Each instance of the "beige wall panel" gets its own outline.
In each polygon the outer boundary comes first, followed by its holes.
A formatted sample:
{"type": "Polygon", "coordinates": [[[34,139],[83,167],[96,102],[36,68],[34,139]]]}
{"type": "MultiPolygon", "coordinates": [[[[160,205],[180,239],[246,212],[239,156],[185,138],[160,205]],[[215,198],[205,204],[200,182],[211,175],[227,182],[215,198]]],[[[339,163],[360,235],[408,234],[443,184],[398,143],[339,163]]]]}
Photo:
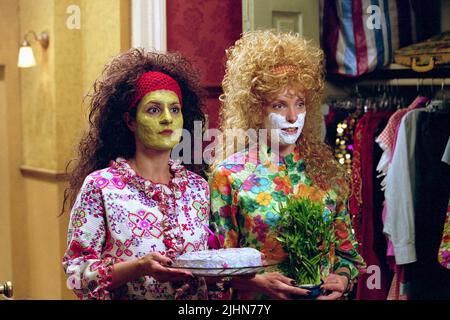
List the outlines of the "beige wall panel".
{"type": "Polygon", "coordinates": [[[15,231],[16,227],[23,228],[26,224],[26,216],[24,208],[24,202],[26,195],[22,192],[23,183],[19,168],[22,158],[21,136],[22,138],[19,71],[17,67],[17,62],[20,36],[19,27],[19,0],[1,0],[0,5],[0,31],[2,38],[0,49],[0,65],[4,65],[2,80],[3,92],[2,97],[2,115],[0,121],[3,132],[6,136],[1,135],[4,139],[0,145],[0,153],[2,184],[0,208],[2,216],[2,221],[1,225],[5,233],[3,241],[8,242],[7,236],[10,236],[10,248],[7,243],[1,243],[3,252],[10,252],[10,259],[6,258],[1,262],[7,279],[0,275],[0,281],[12,280],[16,296],[25,296],[26,286],[28,280],[26,246],[24,240],[26,240],[26,232],[15,231]],[[6,222],[9,216],[9,223],[6,222]]]}
{"type": "Polygon", "coordinates": [[[28,166],[55,170],[57,168],[56,157],[56,147],[55,138],[57,133],[55,123],[56,119],[55,108],[55,33],[53,12],[55,11],[54,0],[20,0],[20,30],[21,34],[25,34],[29,29],[39,33],[45,30],[50,34],[50,44],[48,49],[43,50],[39,44],[35,42],[32,45],[37,62],[37,66],[33,68],[21,70],[21,92],[23,127],[23,164],[28,166]]]}
{"type": "Polygon", "coordinates": [[[5,69],[3,65],[0,65],[0,177],[7,177],[0,184],[0,283],[12,280],[13,273],[12,268],[11,222],[10,215],[11,210],[10,201],[10,182],[7,178],[9,169],[10,169],[8,156],[9,152],[8,139],[9,136],[7,122],[7,97],[5,79],[5,69]]]}
{"type": "Polygon", "coordinates": [[[0,260],[0,281],[13,280],[16,299],[75,299],[74,294],[66,288],[61,262],[66,246],[67,228],[69,213],[59,217],[66,182],[55,179],[64,169],[68,160],[74,156],[79,139],[87,124],[86,105],[82,106],[82,99],[111,57],[130,47],[130,0],[1,0],[0,5],[0,32],[2,36],[2,45],[0,49],[0,64],[5,66],[0,73],[0,174],[6,179],[0,186],[0,241],[2,246],[0,260]],[[31,42],[37,62],[37,67],[29,69],[17,69],[18,44],[27,30],[32,30],[38,33],[45,30],[50,34],[50,47],[44,51],[37,42],[31,42]],[[66,25],[68,16],[67,9],[68,5],[78,5],[81,10],[81,30],[69,30],[66,25]],[[20,166],[43,171],[44,175],[26,171],[22,177],[20,166]]]}
{"type": "Polygon", "coordinates": [[[30,276],[29,282],[28,293],[29,297],[36,299],[59,299],[61,295],[61,268],[59,238],[58,203],[59,202],[58,185],[51,181],[45,181],[32,178],[26,178],[24,185],[24,192],[28,195],[26,207],[27,217],[27,227],[26,231],[28,235],[29,272],[30,276]]]}
{"type": "Polygon", "coordinates": [[[83,37],[87,32],[84,25],[85,17],[85,13],[81,5],[82,1],[64,0],[55,1],[55,80],[54,85],[56,94],[55,101],[56,129],[57,135],[53,137],[56,147],[57,171],[64,171],[67,163],[75,155],[75,146],[74,141],[79,139],[81,129],[84,124],[84,114],[82,106],[83,92],[82,80],[83,82],[84,65],[82,59],[83,37]],[[81,29],[72,29],[67,27],[67,21],[71,15],[67,13],[67,8],[71,5],[77,5],[81,10],[81,29]]]}

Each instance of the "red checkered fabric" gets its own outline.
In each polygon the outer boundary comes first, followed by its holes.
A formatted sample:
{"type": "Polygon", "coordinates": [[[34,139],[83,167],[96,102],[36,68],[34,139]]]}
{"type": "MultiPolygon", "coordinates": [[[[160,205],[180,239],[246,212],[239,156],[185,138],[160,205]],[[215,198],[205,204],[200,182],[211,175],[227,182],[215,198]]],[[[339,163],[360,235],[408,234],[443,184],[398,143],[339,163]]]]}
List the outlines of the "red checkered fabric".
{"type": "Polygon", "coordinates": [[[152,71],[151,72],[147,72],[141,75],[137,82],[137,90],[134,96],[131,104],[129,110],[135,107],[138,102],[147,94],[154,91],[161,90],[166,90],[173,91],[178,97],[180,101],[180,104],[182,104],[182,98],[181,89],[177,81],[165,73],[152,71]]]}
{"type": "Polygon", "coordinates": [[[388,122],[388,123],[384,129],[379,136],[378,139],[384,143],[389,149],[392,152],[394,146],[396,131],[396,129],[402,118],[408,111],[411,111],[408,109],[403,109],[396,111],[391,117],[388,122]]]}
{"type": "Polygon", "coordinates": [[[379,140],[384,143],[388,147],[391,152],[391,159],[392,157],[395,146],[397,135],[398,130],[401,121],[404,115],[410,111],[423,106],[429,101],[426,97],[418,96],[410,105],[407,109],[401,109],[395,112],[390,118],[385,128],[378,137],[379,140]]]}

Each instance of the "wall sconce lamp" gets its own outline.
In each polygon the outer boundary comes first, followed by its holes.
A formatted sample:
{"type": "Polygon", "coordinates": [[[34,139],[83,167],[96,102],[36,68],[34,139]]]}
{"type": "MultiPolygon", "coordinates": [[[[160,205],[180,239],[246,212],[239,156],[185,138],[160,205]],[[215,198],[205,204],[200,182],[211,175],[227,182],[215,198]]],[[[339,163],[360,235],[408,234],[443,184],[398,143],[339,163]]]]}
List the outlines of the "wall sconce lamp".
{"type": "Polygon", "coordinates": [[[43,49],[47,49],[49,45],[49,37],[48,33],[42,32],[38,37],[34,31],[28,31],[25,35],[23,41],[20,46],[19,52],[18,63],[18,68],[28,68],[32,67],[36,65],[36,61],[34,55],[33,50],[27,38],[31,34],[36,42],[37,40],[41,45],[43,49]]]}

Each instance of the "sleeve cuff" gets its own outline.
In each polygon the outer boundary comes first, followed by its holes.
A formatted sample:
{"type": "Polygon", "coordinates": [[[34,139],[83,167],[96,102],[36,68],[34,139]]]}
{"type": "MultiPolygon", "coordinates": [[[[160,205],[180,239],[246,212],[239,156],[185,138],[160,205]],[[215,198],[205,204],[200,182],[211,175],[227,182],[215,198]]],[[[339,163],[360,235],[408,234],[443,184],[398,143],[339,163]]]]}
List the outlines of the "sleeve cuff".
{"type": "Polygon", "coordinates": [[[359,269],[352,263],[344,259],[340,258],[338,262],[335,264],[333,272],[340,269],[341,268],[345,268],[349,269],[351,281],[353,281],[357,279],[360,273],[359,269]]]}
{"type": "Polygon", "coordinates": [[[397,247],[394,243],[394,251],[396,264],[399,265],[407,264],[412,263],[417,261],[415,246],[414,244],[410,244],[398,246],[397,247]]]}
{"type": "Polygon", "coordinates": [[[92,268],[97,271],[98,275],[96,280],[91,280],[85,285],[87,286],[80,291],[82,292],[76,292],[77,296],[82,299],[95,300],[109,300],[113,299],[113,291],[109,289],[113,282],[112,276],[114,263],[115,264],[124,260],[114,257],[109,257],[102,260],[97,266],[92,268]]]}

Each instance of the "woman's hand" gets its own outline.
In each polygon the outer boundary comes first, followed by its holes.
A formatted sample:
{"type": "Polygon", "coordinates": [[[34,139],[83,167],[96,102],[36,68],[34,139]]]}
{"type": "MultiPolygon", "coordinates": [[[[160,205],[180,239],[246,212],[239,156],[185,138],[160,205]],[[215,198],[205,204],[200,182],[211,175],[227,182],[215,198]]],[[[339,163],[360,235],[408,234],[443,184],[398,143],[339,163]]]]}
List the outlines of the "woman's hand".
{"type": "Polygon", "coordinates": [[[321,288],[330,292],[329,294],[317,297],[317,300],[336,300],[342,297],[346,290],[348,286],[348,279],[347,277],[335,274],[330,274],[326,279],[324,284],[323,284],[321,288]]]}
{"type": "Polygon", "coordinates": [[[169,258],[162,255],[156,252],[151,252],[153,253],[148,254],[139,260],[139,268],[141,276],[150,276],[154,278],[161,283],[168,282],[181,281],[185,281],[191,278],[194,278],[193,273],[179,269],[166,268],[171,265],[172,265],[173,261],[169,258]]]}
{"type": "Polygon", "coordinates": [[[257,291],[261,292],[275,299],[288,300],[292,299],[289,295],[300,295],[304,296],[309,294],[309,291],[301,288],[294,287],[295,281],[277,272],[272,272],[255,276],[251,281],[253,281],[255,285],[257,291]]]}
{"type": "Polygon", "coordinates": [[[261,262],[263,266],[265,266],[269,265],[269,263],[266,259],[266,258],[265,254],[261,252],[261,262]]]}

